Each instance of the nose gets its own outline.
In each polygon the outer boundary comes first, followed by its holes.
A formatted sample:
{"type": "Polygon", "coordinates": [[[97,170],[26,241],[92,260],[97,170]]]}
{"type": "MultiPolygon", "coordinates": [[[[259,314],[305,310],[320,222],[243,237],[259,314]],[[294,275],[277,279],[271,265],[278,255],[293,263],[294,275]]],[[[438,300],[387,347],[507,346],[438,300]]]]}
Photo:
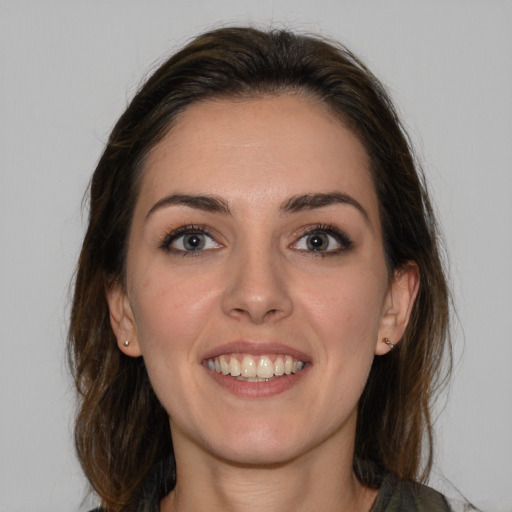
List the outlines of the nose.
{"type": "Polygon", "coordinates": [[[278,321],[289,316],[293,309],[293,303],[289,291],[290,282],[279,254],[274,254],[269,247],[265,250],[260,247],[254,251],[249,248],[234,255],[228,269],[228,275],[222,301],[222,306],[224,313],[234,318],[246,319],[255,324],[260,324],[271,321],[278,321]]]}

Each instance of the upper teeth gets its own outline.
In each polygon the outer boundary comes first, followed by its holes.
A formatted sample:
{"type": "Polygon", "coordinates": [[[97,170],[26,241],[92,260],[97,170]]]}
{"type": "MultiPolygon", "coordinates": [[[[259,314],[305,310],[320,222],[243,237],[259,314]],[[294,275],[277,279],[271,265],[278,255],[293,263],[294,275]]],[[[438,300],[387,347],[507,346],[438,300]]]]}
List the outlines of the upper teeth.
{"type": "Polygon", "coordinates": [[[207,360],[208,367],[213,371],[227,375],[249,379],[255,378],[268,379],[277,376],[288,375],[296,373],[300,371],[304,368],[305,363],[295,359],[289,355],[267,356],[269,355],[252,356],[247,354],[241,355],[236,355],[222,355],[207,360]]]}

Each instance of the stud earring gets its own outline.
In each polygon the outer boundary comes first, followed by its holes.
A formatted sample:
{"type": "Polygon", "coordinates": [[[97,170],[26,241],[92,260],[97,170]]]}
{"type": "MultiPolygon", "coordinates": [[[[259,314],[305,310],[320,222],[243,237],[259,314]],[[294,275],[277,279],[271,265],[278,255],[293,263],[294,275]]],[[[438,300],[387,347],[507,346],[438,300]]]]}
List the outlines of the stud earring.
{"type": "Polygon", "coordinates": [[[124,348],[125,347],[128,347],[130,343],[130,342],[129,340],[125,340],[123,343],[124,348]]]}
{"type": "Polygon", "coordinates": [[[394,344],[388,339],[390,338],[385,337],[384,340],[385,343],[389,346],[391,350],[394,348],[394,344]]]}

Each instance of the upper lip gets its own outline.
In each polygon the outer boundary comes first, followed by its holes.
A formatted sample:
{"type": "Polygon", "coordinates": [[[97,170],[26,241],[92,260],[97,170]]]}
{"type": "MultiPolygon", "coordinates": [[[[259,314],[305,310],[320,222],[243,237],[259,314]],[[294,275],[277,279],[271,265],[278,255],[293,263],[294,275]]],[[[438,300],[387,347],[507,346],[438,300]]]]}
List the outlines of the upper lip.
{"type": "Polygon", "coordinates": [[[300,361],[309,362],[311,361],[311,357],[301,351],[282,343],[255,342],[243,340],[239,340],[216,346],[206,352],[202,356],[202,361],[206,360],[225,354],[237,353],[257,356],[259,355],[274,354],[289,355],[300,361]]]}

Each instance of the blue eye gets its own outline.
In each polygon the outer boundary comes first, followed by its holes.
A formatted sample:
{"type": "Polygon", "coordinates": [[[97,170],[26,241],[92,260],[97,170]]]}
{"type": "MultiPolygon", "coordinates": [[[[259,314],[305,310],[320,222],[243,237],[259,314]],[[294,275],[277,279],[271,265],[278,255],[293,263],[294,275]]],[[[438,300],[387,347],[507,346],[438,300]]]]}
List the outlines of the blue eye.
{"type": "Polygon", "coordinates": [[[203,251],[215,249],[223,247],[215,239],[204,230],[193,226],[180,228],[166,236],[161,245],[161,248],[169,252],[180,253],[183,255],[192,255],[203,251]]]}
{"type": "Polygon", "coordinates": [[[326,227],[316,227],[302,235],[291,247],[300,251],[320,253],[335,254],[346,251],[351,248],[353,244],[349,237],[343,232],[331,226],[326,227]]]}

